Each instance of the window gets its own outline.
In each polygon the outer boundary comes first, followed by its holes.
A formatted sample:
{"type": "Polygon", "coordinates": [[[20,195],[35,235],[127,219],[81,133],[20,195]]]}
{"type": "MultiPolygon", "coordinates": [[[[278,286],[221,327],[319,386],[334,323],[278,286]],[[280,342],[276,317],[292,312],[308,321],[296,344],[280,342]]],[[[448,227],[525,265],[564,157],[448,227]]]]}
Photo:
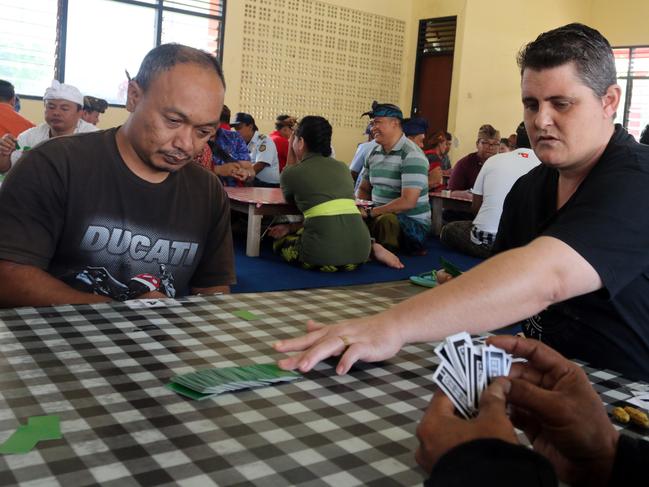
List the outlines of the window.
{"type": "Polygon", "coordinates": [[[113,105],[125,103],[127,81],[125,70],[134,76],[144,55],[153,47],[162,43],[177,42],[208,51],[221,59],[222,52],[225,0],[58,0],[0,0],[0,63],[0,78],[10,80],[21,95],[41,97],[53,78],[76,86],[85,94],[103,98],[113,105]]]}
{"type": "Polygon", "coordinates": [[[615,123],[620,123],[638,140],[643,129],[649,122],[649,46],[635,47],[618,47],[613,49],[615,58],[618,83],[622,89],[622,97],[615,123]]]}
{"type": "Polygon", "coordinates": [[[56,53],[57,23],[57,2],[50,0],[0,0],[0,78],[11,82],[19,93],[24,94],[42,96],[45,90],[50,84],[54,76],[56,53]]]}

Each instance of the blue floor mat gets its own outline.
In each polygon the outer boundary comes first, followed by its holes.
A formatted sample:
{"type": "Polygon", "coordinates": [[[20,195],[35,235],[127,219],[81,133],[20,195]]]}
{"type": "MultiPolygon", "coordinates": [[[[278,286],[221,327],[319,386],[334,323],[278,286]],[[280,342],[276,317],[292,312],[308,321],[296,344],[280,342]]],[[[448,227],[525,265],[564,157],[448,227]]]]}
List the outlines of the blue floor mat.
{"type": "Polygon", "coordinates": [[[414,275],[440,268],[439,256],[443,256],[463,270],[467,270],[479,263],[481,259],[470,257],[451,250],[441,244],[438,238],[432,237],[427,240],[428,255],[423,256],[400,256],[401,261],[406,265],[404,269],[392,269],[373,261],[365,264],[355,271],[328,273],[303,269],[289,265],[272,252],[272,243],[270,239],[263,239],[259,257],[246,257],[245,252],[245,239],[235,236],[235,263],[238,283],[232,287],[232,293],[256,292],[343,286],[405,280],[414,275]]]}

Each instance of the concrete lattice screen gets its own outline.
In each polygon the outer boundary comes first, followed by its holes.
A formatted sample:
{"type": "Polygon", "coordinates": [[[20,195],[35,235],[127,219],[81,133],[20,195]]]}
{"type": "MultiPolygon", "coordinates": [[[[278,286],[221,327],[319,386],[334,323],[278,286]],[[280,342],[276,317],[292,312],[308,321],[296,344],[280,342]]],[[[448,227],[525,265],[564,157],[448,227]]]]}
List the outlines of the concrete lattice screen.
{"type": "Polygon", "coordinates": [[[367,120],[359,117],[370,105],[374,99],[398,104],[401,82],[405,21],[311,0],[245,0],[242,65],[240,90],[241,110],[253,114],[257,120],[273,121],[277,114],[288,112],[293,115],[319,114],[329,119],[333,126],[363,130],[367,120]]]}

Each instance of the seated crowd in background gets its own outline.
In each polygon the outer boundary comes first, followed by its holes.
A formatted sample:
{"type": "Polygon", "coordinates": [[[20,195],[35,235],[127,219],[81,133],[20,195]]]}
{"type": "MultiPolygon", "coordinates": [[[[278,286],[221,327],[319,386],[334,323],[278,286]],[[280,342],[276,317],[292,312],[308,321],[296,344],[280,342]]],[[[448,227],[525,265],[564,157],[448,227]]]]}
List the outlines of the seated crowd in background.
{"type": "Polygon", "coordinates": [[[479,173],[472,189],[473,198],[472,203],[472,211],[477,216],[471,221],[454,221],[443,226],[440,236],[440,240],[451,247],[464,253],[475,257],[486,258],[491,254],[491,249],[495,241],[501,216],[504,200],[515,182],[522,176],[538,165],[540,161],[531,149],[531,145],[523,123],[517,129],[517,149],[494,155],[485,162],[479,173]]]}

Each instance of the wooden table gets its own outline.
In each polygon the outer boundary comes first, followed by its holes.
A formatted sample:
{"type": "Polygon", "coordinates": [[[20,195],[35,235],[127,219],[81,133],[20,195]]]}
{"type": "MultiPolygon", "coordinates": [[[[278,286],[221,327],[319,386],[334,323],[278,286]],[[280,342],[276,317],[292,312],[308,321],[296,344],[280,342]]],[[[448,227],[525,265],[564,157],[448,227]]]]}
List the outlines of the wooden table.
{"type": "Polygon", "coordinates": [[[431,209],[432,229],[435,235],[440,235],[442,224],[442,214],[444,209],[470,212],[473,198],[472,194],[464,191],[439,191],[429,193],[431,209]]]}
{"type": "Polygon", "coordinates": [[[244,213],[248,215],[246,244],[246,255],[252,257],[258,257],[260,250],[261,228],[262,217],[265,215],[301,215],[301,213],[294,204],[287,203],[284,198],[280,188],[238,187],[226,187],[225,190],[228,195],[231,208],[236,211],[244,213]]]}

